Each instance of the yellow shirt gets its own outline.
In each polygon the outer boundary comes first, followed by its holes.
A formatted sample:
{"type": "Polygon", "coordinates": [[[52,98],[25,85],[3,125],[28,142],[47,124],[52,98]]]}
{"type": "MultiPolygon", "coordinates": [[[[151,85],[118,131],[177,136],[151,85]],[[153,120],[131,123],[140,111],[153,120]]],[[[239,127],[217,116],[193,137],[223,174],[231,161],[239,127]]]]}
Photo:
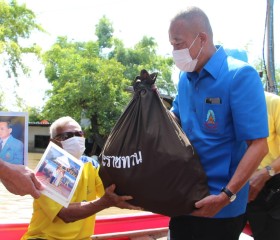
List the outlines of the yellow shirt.
{"type": "MultiPolygon", "coordinates": [[[[72,223],[64,223],[57,215],[63,206],[44,195],[41,195],[39,199],[35,199],[33,203],[33,215],[27,231],[21,239],[22,240],[33,239],[35,238],[53,240],[88,240],[94,231],[95,215],[72,223]]],[[[82,174],[75,192],[70,202],[75,202],[90,201],[102,196],[104,193],[104,187],[98,173],[99,168],[96,168],[91,162],[87,162],[84,166],[82,174]]]]}
{"type": "Polygon", "coordinates": [[[269,152],[262,161],[259,168],[262,168],[266,166],[271,164],[274,160],[280,156],[280,97],[277,95],[267,92],[265,92],[266,103],[267,107],[268,118],[269,132],[269,137],[267,138],[269,150],[269,152]]]}

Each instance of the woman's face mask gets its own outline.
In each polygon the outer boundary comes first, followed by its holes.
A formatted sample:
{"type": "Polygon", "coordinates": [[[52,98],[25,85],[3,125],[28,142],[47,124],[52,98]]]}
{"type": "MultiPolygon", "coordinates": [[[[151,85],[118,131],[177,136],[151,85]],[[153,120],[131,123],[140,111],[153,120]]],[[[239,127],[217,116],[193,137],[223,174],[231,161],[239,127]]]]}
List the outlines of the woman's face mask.
{"type": "Polygon", "coordinates": [[[181,71],[188,72],[193,72],[195,69],[198,59],[199,56],[202,50],[202,46],[196,58],[194,59],[192,59],[192,58],[189,51],[193,45],[199,35],[198,34],[192,43],[189,48],[182,49],[178,50],[173,50],[172,55],[173,53],[173,59],[176,65],[181,71]]]}
{"type": "Polygon", "coordinates": [[[79,137],[75,136],[60,142],[62,145],[63,149],[78,159],[81,157],[85,150],[85,138],[83,137],[79,137]]]}

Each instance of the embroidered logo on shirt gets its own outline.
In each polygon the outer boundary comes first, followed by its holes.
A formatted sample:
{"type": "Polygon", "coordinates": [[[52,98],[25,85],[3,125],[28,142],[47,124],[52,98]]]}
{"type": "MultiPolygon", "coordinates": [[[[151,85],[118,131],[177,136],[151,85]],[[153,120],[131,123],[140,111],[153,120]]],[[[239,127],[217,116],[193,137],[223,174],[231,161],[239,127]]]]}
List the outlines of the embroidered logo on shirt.
{"type": "Polygon", "coordinates": [[[215,114],[213,110],[209,109],[207,113],[207,115],[205,123],[206,128],[214,130],[215,129],[217,129],[218,122],[217,124],[215,114]]]}

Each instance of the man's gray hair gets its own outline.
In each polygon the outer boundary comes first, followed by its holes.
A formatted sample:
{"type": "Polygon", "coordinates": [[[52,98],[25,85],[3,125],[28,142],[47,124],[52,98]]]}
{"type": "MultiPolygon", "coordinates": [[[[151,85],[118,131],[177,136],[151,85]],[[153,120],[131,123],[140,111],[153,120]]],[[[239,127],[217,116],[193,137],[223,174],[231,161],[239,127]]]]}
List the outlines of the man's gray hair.
{"type": "Polygon", "coordinates": [[[66,117],[62,117],[53,122],[51,126],[50,127],[50,138],[55,138],[53,137],[57,136],[57,132],[62,132],[62,129],[66,128],[64,127],[66,126],[70,124],[70,123],[78,126],[79,128],[80,126],[80,124],[72,118],[69,116],[64,116],[66,117]]]}
{"type": "Polygon", "coordinates": [[[203,10],[199,8],[194,6],[190,6],[185,10],[183,10],[176,15],[175,16],[175,17],[171,19],[171,23],[172,23],[178,20],[183,20],[190,25],[191,29],[193,29],[194,36],[195,36],[200,32],[205,32],[210,36],[213,38],[213,33],[211,25],[209,20],[207,16],[203,10]]]}

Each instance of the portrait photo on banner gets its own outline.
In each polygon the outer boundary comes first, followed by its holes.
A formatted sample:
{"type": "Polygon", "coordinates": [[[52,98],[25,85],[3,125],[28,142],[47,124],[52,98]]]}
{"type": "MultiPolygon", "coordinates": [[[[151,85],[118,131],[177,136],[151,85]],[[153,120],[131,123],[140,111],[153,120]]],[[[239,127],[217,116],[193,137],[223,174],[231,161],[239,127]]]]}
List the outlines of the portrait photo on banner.
{"type": "Polygon", "coordinates": [[[0,111],[0,159],[10,163],[15,164],[27,165],[28,153],[28,112],[4,112],[0,111]]]}

